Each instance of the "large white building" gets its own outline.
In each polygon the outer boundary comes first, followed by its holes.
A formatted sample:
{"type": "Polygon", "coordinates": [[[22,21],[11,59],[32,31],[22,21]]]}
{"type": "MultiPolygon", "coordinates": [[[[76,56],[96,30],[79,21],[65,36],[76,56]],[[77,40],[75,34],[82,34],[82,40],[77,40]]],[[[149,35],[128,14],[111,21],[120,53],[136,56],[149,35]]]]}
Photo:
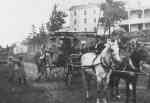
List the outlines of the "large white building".
{"type": "MultiPolygon", "coordinates": [[[[103,12],[104,11],[100,10],[100,5],[96,4],[86,4],[84,5],[76,5],[71,7],[70,10],[70,25],[71,31],[78,32],[96,32],[98,21],[99,17],[101,17],[103,16],[103,12]]],[[[118,24],[122,27],[127,31],[130,32],[138,31],[148,29],[150,29],[150,7],[137,7],[131,8],[131,7],[126,9],[128,12],[128,19],[121,22],[118,24]]],[[[97,30],[100,30],[99,34],[100,34],[104,33],[103,28],[99,26],[99,29],[97,30]]],[[[113,27],[112,29],[114,29],[113,27]]]]}
{"type": "Polygon", "coordinates": [[[96,32],[97,28],[97,25],[99,17],[103,15],[103,13],[100,9],[100,5],[96,4],[89,4],[87,5],[80,5],[72,6],[70,9],[70,26],[72,30],[72,31],[77,32],[96,32]]]}
{"type": "Polygon", "coordinates": [[[131,8],[127,9],[128,13],[128,19],[121,22],[120,25],[120,26],[124,27],[126,31],[131,32],[143,30],[148,29],[150,29],[150,7],[146,7],[142,8],[144,7],[141,7],[137,8],[131,8]]]}

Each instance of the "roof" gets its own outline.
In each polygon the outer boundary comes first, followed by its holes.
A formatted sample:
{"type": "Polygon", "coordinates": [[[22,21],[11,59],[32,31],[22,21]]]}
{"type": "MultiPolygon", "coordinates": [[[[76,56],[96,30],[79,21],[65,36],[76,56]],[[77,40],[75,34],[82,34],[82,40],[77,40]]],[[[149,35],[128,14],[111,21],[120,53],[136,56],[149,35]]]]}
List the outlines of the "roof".
{"type": "Polygon", "coordinates": [[[101,36],[96,34],[96,32],[55,32],[55,34],[53,35],[49,35],[49,39],[57,38],[58,37],[64,39],[62,38],[67,38],[72,39],[70,38],[74,39],[72,38],[79,38],[77,37],[84,38],[88,38],[86,37],[91,38],[104,38],[101,36]]]}
{"type": "Polygon", "coordinates": [[[135,6],[125,8],[129,11],[136,10],[141,10],[150,9],[150,5],[146,5],[148,6],[141,6],[143,7],[135,6]]]}
{"type": "Polygon", "coordinates": [[[142,30],[144,31],[132,32],[128,32],[121,34],[124,36],[122,37],[133,38],[140,38],[141,41],[150,41],[150,30],[142,30]]]}
{"type": "Polygon", "coordinates": [[[63,27],[63,28],[58,30],[57,32],[69,32],[73,29],[69,26],[65,27],[63,27]]]}
{"type": "Polygon", "coordinates": [[[137,18],[131,18],[133,19],[124,20],[119,24],[121,25],[134,24],[146,23],[150,23],[150,18],[139,18],[141,19],[137,18]]]}
{"type": "Polygon", "coordinates": [[[100,8],[100,4],[83,4],[81,5],[75,5],[69,8],[71,9],[68,10],[78,9],[87,8],[91,8],[96,7],[100,8]]]}

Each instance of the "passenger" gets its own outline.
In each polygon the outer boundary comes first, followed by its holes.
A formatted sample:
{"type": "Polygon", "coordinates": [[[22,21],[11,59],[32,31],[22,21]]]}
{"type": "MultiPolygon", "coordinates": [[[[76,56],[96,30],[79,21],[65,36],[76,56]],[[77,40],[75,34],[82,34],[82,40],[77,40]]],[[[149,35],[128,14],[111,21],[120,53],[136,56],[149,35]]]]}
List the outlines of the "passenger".
{"type": "Polygon", "coordinates": [[[21,55],[18,59],[18,61],[16,61],[15,66],[15,79],[17,83],[21,84],[25,84],[26,82],[26,78],[24,68],[24,61],[22,56],[21,55]]]}
{"type": "Polygon", "coordinates": [[[8,62],[9,74],[8,81],[13,81],[14,75],[14,66],[13,57],[11,56],[9,57],[8,58],[8,62]]]}

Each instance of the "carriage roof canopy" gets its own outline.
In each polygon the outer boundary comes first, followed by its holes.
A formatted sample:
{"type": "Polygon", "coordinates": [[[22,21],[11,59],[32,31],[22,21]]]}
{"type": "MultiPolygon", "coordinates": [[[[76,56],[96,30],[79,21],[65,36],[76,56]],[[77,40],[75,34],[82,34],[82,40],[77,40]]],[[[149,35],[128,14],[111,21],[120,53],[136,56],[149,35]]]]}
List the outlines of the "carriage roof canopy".
{"type": "Polygon", "coordinates": [[[55,32],[54,34],[50,34],[49,37],[49,42],[51,40],[55,40],[57,38],[61,39],[59,40],[64,40],[68,39],[71,40],[71,45],[74,45],[74,43],[78,45],[77,47],[78,48],[79,48],[81,44],[79,43],[84,40],[88,42],[86,43],[88,46],[89,48],[90,44],[89,41],[92,42],[90,41],[102,40],[103,37],[99,35],[96,34],[96,32],[55,32]],[[78,44],[77,43],[78,41],[78,44]]]}
{"type": "Polygon", "coordinates": [[[56,36],[69,37],[79,37],[77,36],[83,37],[87,37],[91,38],[94,37],[92,38],[100,37],[102,36],[96,35],[96,32],[55,32],[55,33],[54,37],[55,36],[58,37],[56,36]]]}

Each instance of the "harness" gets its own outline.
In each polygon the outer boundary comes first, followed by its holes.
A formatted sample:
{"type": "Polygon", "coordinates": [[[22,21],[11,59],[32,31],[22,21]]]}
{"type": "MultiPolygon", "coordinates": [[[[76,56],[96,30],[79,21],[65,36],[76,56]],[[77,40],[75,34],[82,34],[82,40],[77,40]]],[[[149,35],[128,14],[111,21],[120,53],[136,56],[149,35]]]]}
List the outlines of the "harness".
{"type": "Polygon", "coordinates": [[[129,60],[129,64],[134,71],[136,68],[133,63],[130,57],[129,60]]]}
{"type": "MultiPolygon", "coordinates": [[[[109,72],[110,68],[112,68],[111,65],[112,67],[112,63],[111,61],[110,64],[107,63],[105,58],[103,57],[100,58],[100,63],[103,68],[104,68],[105,72],[109,72]]],[[[112,61],[112,59],[110,60],[112,61]]]]}
{"type": "MultiPolygon", "coordinates": [[[[100,63],[101,65],[104,68],[105,72],[109,72],[110,68],[112,68],[112,62],[113,61],[111,56],[111,61],[110,64],[107,63],[105,57],[102,56],[102,57],[100,57],[100,62],[92,66],[93,71],[95,71],[95,69],[94,69],[95,66],[99,65],[100,63]]],[[[96,59],[98,56],[97,54],[96,57],[94,58],[93,63],[96,59]]],[[[112,56],[112,55],[111,55],[112,56]]]]}
{"type": "Polygon", "coordinates": [[[120,65],[119,63],[119,67],[119,68],[123,68],[121,70],[119,69],[116,70],[116,69],[113,71],[121,71],[119,72],[124,71],[136,71],[137,68],[133,63],[132,59],[129,57],[126,59],[125,60],[122,65],[122,62],[120,65]],[[120,66],[124,66],[122,67],[120,67],[120,66]],[[130,69],[129,70],[129,68],[130,68],[130,69]]]}

